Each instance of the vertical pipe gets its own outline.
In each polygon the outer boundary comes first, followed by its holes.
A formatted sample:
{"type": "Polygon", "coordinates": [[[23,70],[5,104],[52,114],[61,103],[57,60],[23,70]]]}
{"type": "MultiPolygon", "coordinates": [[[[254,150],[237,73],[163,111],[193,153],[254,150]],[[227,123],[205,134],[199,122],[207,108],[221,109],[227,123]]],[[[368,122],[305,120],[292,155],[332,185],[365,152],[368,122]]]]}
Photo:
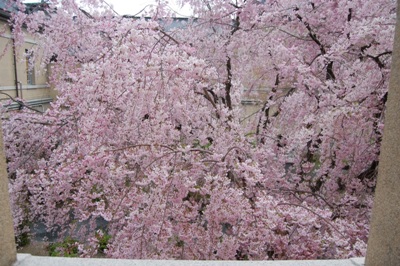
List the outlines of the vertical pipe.
{"type": "MultiPolygon", "coordinates": [[[[19,83],[18,79],[17,68],[16,51],[15,41],[14,37],[12,37],[13,47],[13,56],[14,70],[15,82],[15,86],[16,98],[20,97],[19,96],[19,90],[18,83],[19,83]]],[[[10,26],[10,30],[12,31],[12,29],[10,26]]]]}
{"type": "Polygon", "coordinates": [[[23,99],[23,90],[22,83],[20,82],[18,82],[19,87],[20,91],[20,98],[23,99]]]}

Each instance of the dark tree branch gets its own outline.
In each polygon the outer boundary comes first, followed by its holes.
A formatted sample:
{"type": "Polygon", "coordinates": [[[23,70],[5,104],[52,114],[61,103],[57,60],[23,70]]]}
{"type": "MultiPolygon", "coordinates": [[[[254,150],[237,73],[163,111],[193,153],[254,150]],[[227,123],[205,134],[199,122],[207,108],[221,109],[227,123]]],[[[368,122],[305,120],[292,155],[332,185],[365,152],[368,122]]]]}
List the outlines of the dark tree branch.
{"type": "Polygon", "coordinates": [[[229,56],[226,64],[227,74],[227,79],[225,83],[225,94],[226,106],[230,109],[228,110],[232,110],[232,105],[230,93],[231,93],[232,85],[232,72],[231,59],[229,56]]]}
{"type": "Polygon", "coordinates": [[[327,68],[326,79],[329,80],[335,80],[336,78],[333,71],[333,61],[330,61],[328,65],[327,64],[327,68]]]}
{"type": "Polygon", "coordinates": [[[385,66],[385,65],[380,59],[380,57],[385,55],[392,54],[392,52],[391,51],[388,51],[384,52],[376,56],[368,55],[365,56],[374,60],[373,61],[377,63],[380,69],[384,68],[385,66]]]}

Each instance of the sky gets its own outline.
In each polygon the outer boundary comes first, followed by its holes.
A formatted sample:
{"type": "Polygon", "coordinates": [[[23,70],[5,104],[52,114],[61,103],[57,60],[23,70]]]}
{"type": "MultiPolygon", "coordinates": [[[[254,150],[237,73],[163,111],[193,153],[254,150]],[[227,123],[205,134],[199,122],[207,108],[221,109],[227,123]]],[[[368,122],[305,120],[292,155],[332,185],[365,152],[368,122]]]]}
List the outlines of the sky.
{"type": "MultiPolygon", "coordinates": [[[[145,6],[153,4],[154,6],[155,1],[151,0],[106,0],[107,2],[108,3],[114,6],[114,10],[120,14],[120,15],[124,15],[127,14],[132,15],[136,14],[142,10],[145,6]]],[[[174,0],[170,0],[170,5],[169,3],[170,8],[176,12],[177,12],[177,16],[190,16],[191,13],[189,8],[187,6],[182,8],[174,2],[176,1],[174,0]]]]}
{"type": "MultiPolygon", "coordinates": [[[[105,0],[108,4],[112,5],[114,9],[118,14],[123,15],[135,15],[141,11],[144,8],[149,5],[154,5],[156,1],[154,0],[105,0]]],[[[191,16],[191,10],[185,5],[182,9],[177,3],[176,5],[176,0],[170,0],[169,7],[177,13],[177,17],[187,16],[191,16]]],[[[40,0],[27,0],[23,2],[29,3],[32,2],[40,2],[40,0]]]]}

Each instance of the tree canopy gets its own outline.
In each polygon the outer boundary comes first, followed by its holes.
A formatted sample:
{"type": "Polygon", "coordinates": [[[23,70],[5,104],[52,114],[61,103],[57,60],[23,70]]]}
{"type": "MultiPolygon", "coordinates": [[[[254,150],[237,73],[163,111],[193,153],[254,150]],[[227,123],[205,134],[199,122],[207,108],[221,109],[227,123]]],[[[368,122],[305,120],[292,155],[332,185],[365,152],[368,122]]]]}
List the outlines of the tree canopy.
{"type": "Polygon", "coordinates": [[[22,44],[25,30],[35,37],[34,55],[49,72],[49,82],[58,92],[58,97],[43,115],[25,108],[17,113],[5,114],[4,126],[15,227],[19,234],[28,232],[30,222],[41,221],[51,230],[61,230],[60,236],[73,235],[80,239],[79,255],[91,256],[100,250],[102,236],[110,236],[101,250],[109,257],[124,258],[227,259],[294,259],[345,258],[365,255],[378,162],[388,84],[396,11],[396,0],[308,1],[181,0],[192,6],[194,17],[175,29],[166,27],[172,18],[163,0],[150,14],[151,19],[118,16],[102,1],[51,0],[41,4],[32,12],[25,12],[23,3],[12,17],[16,44],[22,44]],[[267,88],[268,96],[252,118],[244,118],[241,98],[267,88]],[[97,227],[99,219],[107,221],[102,228],[97,227]]]}

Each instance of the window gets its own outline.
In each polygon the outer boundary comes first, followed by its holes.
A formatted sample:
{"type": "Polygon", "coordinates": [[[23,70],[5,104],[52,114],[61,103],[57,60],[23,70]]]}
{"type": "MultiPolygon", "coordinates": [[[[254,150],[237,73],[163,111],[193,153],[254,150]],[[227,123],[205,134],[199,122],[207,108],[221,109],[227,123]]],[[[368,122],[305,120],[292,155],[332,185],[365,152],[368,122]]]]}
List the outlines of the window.
{"type": "Polygon", "coordinates": [[[26,56],[26,66],[27,80],[27,84],[30,85],[35,85],[35,76],[34,59],[33,52],[32,52],[27,49],[25,50],[26,56]]]}

